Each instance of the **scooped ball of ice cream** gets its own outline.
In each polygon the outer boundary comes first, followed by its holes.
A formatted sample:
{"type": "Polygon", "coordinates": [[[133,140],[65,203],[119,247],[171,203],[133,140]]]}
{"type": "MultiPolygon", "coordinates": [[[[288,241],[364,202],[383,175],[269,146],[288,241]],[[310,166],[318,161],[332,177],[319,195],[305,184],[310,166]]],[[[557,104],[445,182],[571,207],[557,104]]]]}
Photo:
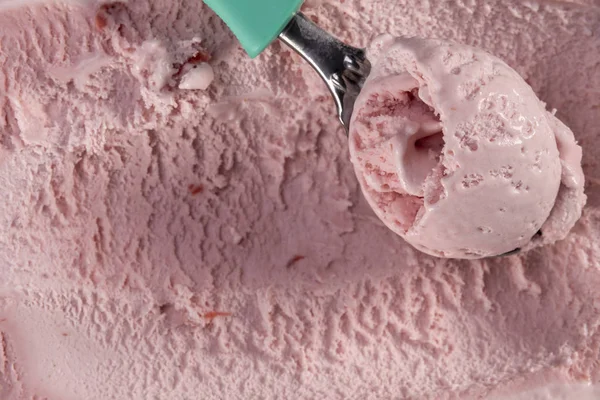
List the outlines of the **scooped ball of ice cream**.
{"type": "Polygon", "coordinates": [[[435,256],[454,258],[478,258],[503,254],[518,249],[525,249],[564,238],[580,216],[585,200],[581,162],[581,149],[576,143],[572,132],[550,112],[520,75],[501,60],[479,49],[444,41],[384,36],[375,41],[369,53],[373,70],[356,102],[350,126],[350,152],[364,195],[380,219],[391,229],[419,250],[435,256]]]}

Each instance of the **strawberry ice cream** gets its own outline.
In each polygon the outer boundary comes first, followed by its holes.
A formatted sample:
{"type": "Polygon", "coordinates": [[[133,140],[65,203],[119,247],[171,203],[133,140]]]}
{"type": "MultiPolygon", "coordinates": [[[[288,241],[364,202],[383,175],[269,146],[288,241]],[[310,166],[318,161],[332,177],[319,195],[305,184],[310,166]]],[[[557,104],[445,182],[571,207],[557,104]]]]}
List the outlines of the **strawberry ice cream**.
{"type": "Polygon", "coordinates": [[[528,84],[510,67],[494,56],[472,47],[436,40],[382,37],[373,45],[369,54],[374,67],[356,103],[350,129],[350,151],[365,197],[384,223],[418,249],[436,256],[458,258],[478,258],[498,255],[540,243],[550,243],[564,238],[580,216],[585,201],[583,173],[581,169],[581,149],[575,142],[572,132],[546,109],[528,84]]]}
{"type": "MultiPolygon", "coordinates": [[[[139,0],[107,4],[94,1],[0,0],[0,400],[213,399],[523,399],[531,393],[550,393],[542,399],[567,400],[600,380],[600,170],[599,158],[600,12],[595,1],[519,1],[310,0],[302,11],[345,42],[364,47],[381,34],[436,38],[477,47],[503,60],[526,80],[536,94],[570,129],[583,149],[582,162],[588,199],[579,220],[563,240],[509,257],[461,260],[433,257],[418,251],[384,225],[363,197],[332,99],[316,73],[291,51],[276,42],[255,60],[250,60],[227,28],[200,0],[139,0]]],[[[580,157],[576,147],[561,148],[561,140],[573,144],[568,130],[553,130],[530,142],[532,151],[546,147],[564,160],[551,175],[558,194],[542,235],[563,236],[579,198],[579,177],[567,186],[564,174],[580,157]]],[[[437,123],[424,102],[414,107],[431,120],[428,132],[447,128],[443,113],[437,123]]],[[[475,171],[489,183],[503,184],[504,176],[475,171]]],[[[420,142],[435,154],[441,143],[435,137],[420,142]]],[[[430,100],[417,83],[413,99],[430,100]]],[[[513,166],[513,174],[535,174],[513,166]]],[[[484,154],[466,149],[462,157],[484,154]]],[[[419,164],[436,169],[429,158],[419,164]]]]}

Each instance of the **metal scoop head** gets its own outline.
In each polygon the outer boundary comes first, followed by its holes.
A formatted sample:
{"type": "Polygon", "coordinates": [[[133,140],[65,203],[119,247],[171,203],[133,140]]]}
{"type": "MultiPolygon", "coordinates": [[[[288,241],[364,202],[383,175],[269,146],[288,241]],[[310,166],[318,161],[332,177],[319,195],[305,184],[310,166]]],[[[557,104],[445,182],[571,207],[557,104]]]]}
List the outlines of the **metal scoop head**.
{"type": "Polygon", "coordinates": [[[304,58],[314,68],[324,81],[332,95],[337,107],[339,119],[348,132],[355,101],[363,85],[371,70],[371,63],[367,60],[365,51],[345,44],[312,22],[301,13],[296,13],[289,23],[279,35],[280,39],[304,58]]]}

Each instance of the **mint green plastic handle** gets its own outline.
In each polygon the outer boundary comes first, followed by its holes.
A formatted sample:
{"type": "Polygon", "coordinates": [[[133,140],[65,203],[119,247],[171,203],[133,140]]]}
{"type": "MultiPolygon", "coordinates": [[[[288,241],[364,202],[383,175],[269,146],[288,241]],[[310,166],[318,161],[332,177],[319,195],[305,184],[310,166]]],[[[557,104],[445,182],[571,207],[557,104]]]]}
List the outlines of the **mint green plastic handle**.
{"type": "Polygon", "coordinates": [[[242,46],[251,58],[257,57],[270,43],[276,39],[299,9],[304,0],[204,0],[205,4],[209,6],[228,26],[239,40],[242,46]]]}

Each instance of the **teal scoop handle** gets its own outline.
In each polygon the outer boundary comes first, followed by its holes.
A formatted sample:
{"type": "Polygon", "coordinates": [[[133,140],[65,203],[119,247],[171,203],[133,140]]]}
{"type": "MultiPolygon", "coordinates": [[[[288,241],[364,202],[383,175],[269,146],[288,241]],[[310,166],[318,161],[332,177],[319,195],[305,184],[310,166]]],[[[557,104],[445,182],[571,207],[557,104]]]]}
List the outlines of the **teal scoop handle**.
{"type": "Polygon", "coordinates": [[[250,57],[256,57],[273,41],[278,38],[305,59],[322,78],[332,95],[338,111],[338,118],[348,133],[354,103],[372,69],[364,50],[347,45],[318,26],[299,11],[303,0],[204,0],[229,27],[235,34],[250,57]]]}
{"type": "Polygon", "coordinates": [[[249,56],[253,58],[260,54],[267,46],[277,38],[300,8],[304,0],[204,0],[205,4],[209,6],[228,26],[239,40],[242,46],[249,56]]]}

